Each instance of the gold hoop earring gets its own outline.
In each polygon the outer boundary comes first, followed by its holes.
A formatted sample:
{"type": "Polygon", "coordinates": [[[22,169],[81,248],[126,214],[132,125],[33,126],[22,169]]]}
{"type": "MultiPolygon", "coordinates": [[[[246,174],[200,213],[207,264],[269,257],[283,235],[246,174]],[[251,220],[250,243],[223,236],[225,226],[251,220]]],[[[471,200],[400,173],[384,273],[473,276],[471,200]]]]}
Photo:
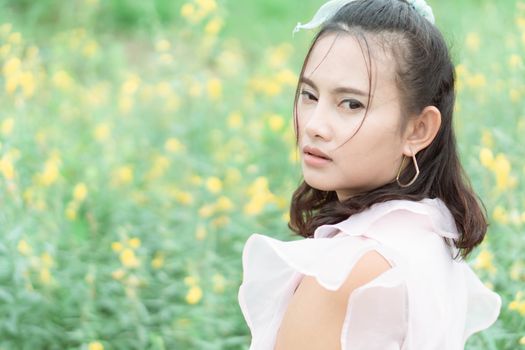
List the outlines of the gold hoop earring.
{"type": "Polygon", "coordinates": [[[399,182],[399,178],[403,164],[404,164],[405,156],[404,154],[403,157],[403,158],[399,168],[396,180],[399,186],[403,187],[407,187],[414,183],[414,182],[417,178],[419,174],[419,170],[415,154],[412,155],[414,165],[416,170],[416,174],[415,175],[410,182],[406,184],[402,184],[399,182]]]}

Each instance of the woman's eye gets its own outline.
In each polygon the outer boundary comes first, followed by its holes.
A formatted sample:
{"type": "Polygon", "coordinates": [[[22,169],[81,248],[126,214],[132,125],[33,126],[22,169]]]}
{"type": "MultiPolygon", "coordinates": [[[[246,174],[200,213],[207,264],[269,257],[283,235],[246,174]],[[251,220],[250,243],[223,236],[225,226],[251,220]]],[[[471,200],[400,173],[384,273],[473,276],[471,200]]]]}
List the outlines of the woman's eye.
{"type": "Polygon", "coordinates": [[[305,98],[316,100],[316,98],[310,93],[304,90],[302,92],[301,90],[301,95],[307,97],[305,98]]]}
{"type": "Polygon", "coordinates": [[[356,100],[352,99],[347,99],[349,100],[344,100],[343,103],[347,103],[350,109],[358,109],[364,107],[362,103],[356,100]]]}

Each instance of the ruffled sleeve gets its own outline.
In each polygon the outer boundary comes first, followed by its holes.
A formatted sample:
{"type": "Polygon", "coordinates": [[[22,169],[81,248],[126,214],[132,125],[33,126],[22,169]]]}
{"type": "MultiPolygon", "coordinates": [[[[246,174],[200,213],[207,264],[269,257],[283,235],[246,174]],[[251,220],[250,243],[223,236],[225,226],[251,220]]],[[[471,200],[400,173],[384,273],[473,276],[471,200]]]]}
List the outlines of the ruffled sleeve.
{"type": "Polygon", "coordinates": [[[303,239],[294,241],[283,241],[255,233],[250,236],[245,245],[243,253],[243,281],[239,289],[238,298],[241,309],[252,335],[250,350],[274,350],[275,338],[287,306],[301,278],[305,275],[314,276],[320,285],[331,291],[337,290],[343,284],[356,262],[367,252],[375,250],[387,259],[393,267],[371,281],[352,292],[349,299],[340,340],[342,350],[373,349],[381,350],[400,349],[406,332],[407,318],[407,297],[403,271],[396,264],[396,254],[374,240],[363,237],[342,235],[331,238],[303,239]]]}
{"type": "Polygon", "coordinates": [[[467,293],[467,309],[463,339],[464,344],[471,335],[475,333],[488,328],[497,320],[501,310],[502,301],[500,295],[491,290],[483,284],[479,278],[466,263],[462,266],[463,268],[467,293]]]}

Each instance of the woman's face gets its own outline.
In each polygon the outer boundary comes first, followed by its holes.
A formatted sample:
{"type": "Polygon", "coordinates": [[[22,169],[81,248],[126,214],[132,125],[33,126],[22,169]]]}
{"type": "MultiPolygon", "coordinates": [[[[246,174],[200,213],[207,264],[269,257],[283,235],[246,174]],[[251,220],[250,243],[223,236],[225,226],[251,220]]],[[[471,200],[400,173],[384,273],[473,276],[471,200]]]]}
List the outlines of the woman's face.
{"type": "Polygon", "coordinates": [[[324,191],[335,191],[341,200],[378,187],[395,180],[402,158],[403,139],[400,130],[400,99],[394,80],[394,61],[376,46],[371,43],[372,69],[371,103],[368,107],[368,114],[363,122],[367,104],[369,89],[369,71],[365,59],[366,47],[361,48],[355,37],[344,33],[337,34],[331,33],[319,39],[313,48],[301,79],[300,94],[297,103],[297,119],[299,130],[299,142],[304,180],[312,187],[324,191]],[[317,148],[331,159],[325,160],[309,156],[304,150],[304,146],[317,148]],[[362,127],[357,130],[363,120],[362,127]]]}

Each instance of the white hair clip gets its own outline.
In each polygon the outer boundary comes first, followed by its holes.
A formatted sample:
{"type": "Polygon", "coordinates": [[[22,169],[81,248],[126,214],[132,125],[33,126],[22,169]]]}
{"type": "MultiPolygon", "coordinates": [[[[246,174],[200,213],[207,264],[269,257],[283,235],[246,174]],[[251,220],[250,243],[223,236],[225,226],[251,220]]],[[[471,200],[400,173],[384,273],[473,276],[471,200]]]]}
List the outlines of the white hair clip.
{"type": "Polygon", "coordinates": [[[421,15],[430,22],[430,23],[435,24],[435,20],[432,9],[426,2],[425,0],[408,0],[407,2],[421,15]]]}
{"type": "MultiPolygon", "coordinates": [[[[328,20],[338,12],[342,7],[348,3],[355,1],[356,0],[330,0],[321,6],[312,19],[308,23],[304,24],[298,23],[293,31],[292,36],[300,30],[305,29],[312,29],[317,27],[328,20]]],[[[434,24],[435,20],[431,7],[423,0],[407,0],[407,1],[411,7],[425,18],[431,23],[434,24]]]]}

